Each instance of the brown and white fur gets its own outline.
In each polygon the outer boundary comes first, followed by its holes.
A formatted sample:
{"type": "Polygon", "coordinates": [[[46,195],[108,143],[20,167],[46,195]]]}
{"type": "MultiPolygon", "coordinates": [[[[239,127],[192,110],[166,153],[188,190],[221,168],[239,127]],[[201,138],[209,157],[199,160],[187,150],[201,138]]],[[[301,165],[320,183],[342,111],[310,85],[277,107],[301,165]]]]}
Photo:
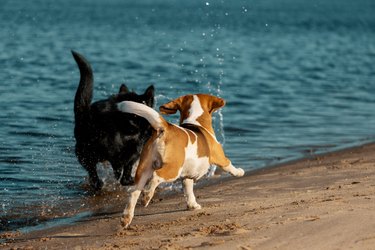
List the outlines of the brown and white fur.
{"type": "Polygon", "coordinates": [[[129,189],[130,194],[127,206],[124,211],[123,220],[122,219],[123,226],[128,227],[132,221],[136,204],[141,192],[144,191],[144,203],[146,207],[152,198],[155,190],[158,185],[163,182],[172,182],[179,178],[182,178],[184,191],[188,209],[200,209],[201,207],[196,201],[193,191],[193,186],[194,182],[206,174],[209,170],[210,164],[214,164],[233,175],[234,176],[244,176],[243,169],[234,167],[231,162],[225,155],[222,147],[216,139],[212,125],[212,113],[225,105],[225,101],[221,98],[205,94],[190,95],[182,96],[161,106],[159,111],[163,114],[173,114],[180,110],[180,126],[168,122],[157,112],[148,106],[133,102],[127,101],[122,102],[117,105],[118,109],[123,112],[136,114],[147,119],[153,128],[155,129],[151,137],[146,143],[141,153],[140,160],[135,177],[135,185],[129,189]]]}

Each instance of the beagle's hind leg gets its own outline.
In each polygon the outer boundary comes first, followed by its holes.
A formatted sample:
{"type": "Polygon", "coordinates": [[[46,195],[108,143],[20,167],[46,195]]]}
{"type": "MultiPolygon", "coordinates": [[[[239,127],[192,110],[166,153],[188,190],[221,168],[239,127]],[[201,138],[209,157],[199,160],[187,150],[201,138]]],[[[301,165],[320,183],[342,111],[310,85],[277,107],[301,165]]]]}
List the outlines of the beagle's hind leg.
{"type": "Polygon", "coordinates": [[[131,223],[134,216],[134,210],[140,195],[149,178],[152,176],[152,168],[150,168],[143,172],[143,174],[138,180],[140,181],[136,182],[136,185],[129,188],[129,193],[128,202],[125,209],[124,208],[123,217],[121,221],[123,227],[127,228],[130,224],[131,223]]]}
{"type": "Polygon", "coordinates": [[[244,171],[242,168],[237,168],[233,166],[231,162],[226,166],[225,167],[221,167],[224,171],[228,172],[232,175],[238,177],[239,177],[243,176],[245,172],[244,171]]]}
{"type": "Polygon", "coordinates": [[[141,190],[137,188],[136,188],[130,192],[128,200],[128,203],[125,209],[124,208],[123,216],[121,220],[121,223],[123,227],[128,228],[128,227],[132,221],[132,220],[134,216],[134,212],[137,201],[141,192],[141,190]]]}
{"type": "Polygon", "coordinates": [[[220,144],[216,144],[215,146],[214,144],[214,152],[215,152],[211,157],[211,162],[219,167],[226,172],[227,172],[234,176],[239,177],[243,176],[244,175],[244,171],[242,168],[238,168],[234,167],[229,159],[225,156],[224,151],[221,145],[220,144]]]}
{"type": "Polygon", "coordinates": [[[140,162],[136,172],[135,181],[135,185],[129,188],[129,193],[128,202],[126,207],[123,213],[123,217],[121,221],[122,225],[126,228],[129,226],[134,216],[134,211],[140,194],[148,181],[152,176],[154,171],[152,167],[152,156],[150,153],[152,148],[152,144],[146,144],[146,145],[142,152],[140,162]]]}

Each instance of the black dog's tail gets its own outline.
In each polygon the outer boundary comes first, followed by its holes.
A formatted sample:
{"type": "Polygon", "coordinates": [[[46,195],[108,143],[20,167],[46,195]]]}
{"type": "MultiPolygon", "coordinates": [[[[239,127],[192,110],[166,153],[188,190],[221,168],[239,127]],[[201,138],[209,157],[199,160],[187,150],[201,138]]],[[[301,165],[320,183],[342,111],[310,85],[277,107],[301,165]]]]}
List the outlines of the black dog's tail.
{"type": "Polygon", "coordinates": [[[76,122],[81,121],[87,116],[90,109],[90,105],[93,97],[93,73],[90,65],[86,59],[83,56],[76,52],[72,51],[73,56],[79,68],[80,72],[80,80],[79,85],[76,92],[74,103],[74,110],[75,118],[76,122]]]}

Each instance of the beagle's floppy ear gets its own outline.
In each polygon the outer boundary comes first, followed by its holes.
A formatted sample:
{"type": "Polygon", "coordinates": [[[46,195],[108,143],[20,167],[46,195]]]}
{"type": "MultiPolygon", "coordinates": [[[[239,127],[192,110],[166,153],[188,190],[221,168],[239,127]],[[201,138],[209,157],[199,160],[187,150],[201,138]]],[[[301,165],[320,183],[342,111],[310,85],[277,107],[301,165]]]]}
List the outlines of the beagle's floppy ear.
{"type": "Polygon", "coordinates": [[[159,109],[162,114],[166,114],[166,115],[170,114],[174,114],[178,111],[181,111],[181,107],[184,100],[185,96],[182,96],[169,102],[159,107],[159,109]]]}
{"type": "Polygon", "coordinates": [[[215,97],[212,97],[211,106],[210,113],[212,113],[219,109],[225,105],[225,103],[224,99],[217,97],[213,96],[215,97]]]}
{"type": "Polygon", "coordinates": [[[175,114],[180,108],[179,103],[174,100],[160,106],[159,109],[161,113],[167,115],[171,114],[175,114]]]}

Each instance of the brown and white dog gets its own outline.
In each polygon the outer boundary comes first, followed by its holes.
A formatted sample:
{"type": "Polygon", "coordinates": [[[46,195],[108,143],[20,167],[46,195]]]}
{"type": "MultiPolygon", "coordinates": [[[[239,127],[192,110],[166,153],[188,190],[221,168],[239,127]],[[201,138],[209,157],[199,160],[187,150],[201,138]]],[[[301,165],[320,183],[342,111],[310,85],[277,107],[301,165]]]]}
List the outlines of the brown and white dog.
{"type": "Polygon", "coordinates": [[[201,207],[196,201],[193,191],[193,187],[194,181],[199,179],[207,173],[211,164],[215,164],[234,176],[244,176],[243,169],[234,167],[231,162],[225,155],[222,147],[216,139],[212,125],[212,113],[225,105],[225,100],[211,95],[203,94],[190,95],[182,96],[161,106],[159,111],[163,114],[173,114],[180,110],[180,126],[168,122],[157,112],[151,108],[145,105],[133,102],[127,101],[122,102],[117,105],[118,109],[123,112],[136,114],[147,119],[151,126],[155,129],[151,137],[146,143],[141,153],[140,160],[135,177],[135,185],[129,189],[130,194],[127,206],[124,211],[123,226],[128,227],[133,218],[136,204],[141,192],[144,191],[144,203],[146,207],[152,198],[155,190],[158,185],[163,182],[172,182],[179,178],[182,178],[184,191],[186,198],[188,209],[200,209],[201,207]]]}

